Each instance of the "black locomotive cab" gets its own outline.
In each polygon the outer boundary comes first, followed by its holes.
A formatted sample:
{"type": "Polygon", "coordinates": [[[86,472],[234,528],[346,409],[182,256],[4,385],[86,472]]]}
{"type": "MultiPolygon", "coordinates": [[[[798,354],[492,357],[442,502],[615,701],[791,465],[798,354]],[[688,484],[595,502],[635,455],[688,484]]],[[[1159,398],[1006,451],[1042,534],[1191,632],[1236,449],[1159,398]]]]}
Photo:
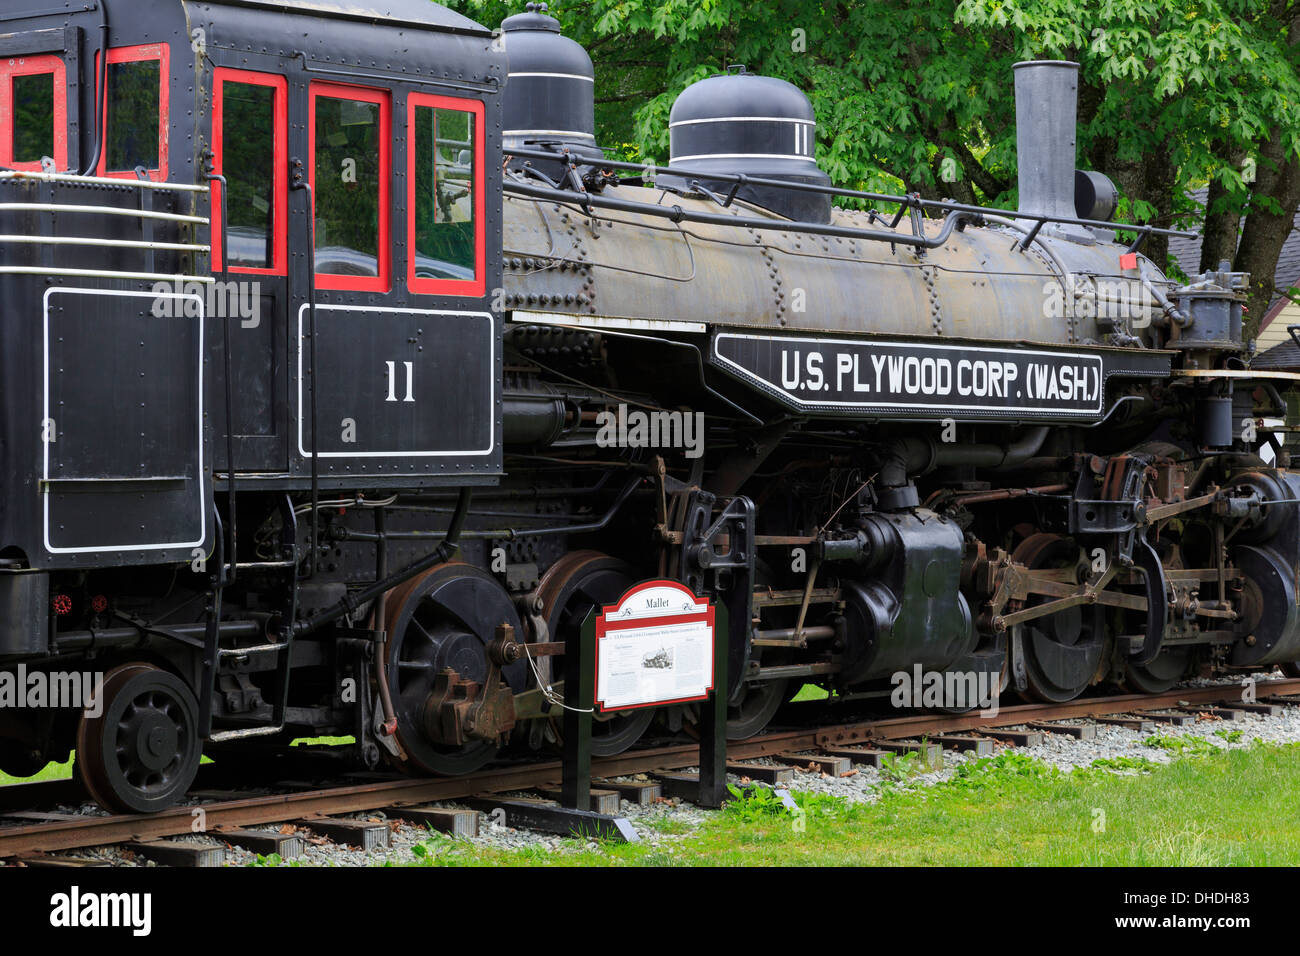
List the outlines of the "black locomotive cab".
{"type": "MultiPolygon", "coordinates": [[[[67,709],[55,720],[0,712],[0,768],[20,773],[76,748],[86,786],[105,806],[143,811],[165,806],[189,785],[202,747],[237,738],[347,729],[348,710],[317,702],[345,679],[367,683],[355,649],[342,654],[331,642],[334,623],[364,624],[375,596],[350,604],[356,587],[378,583],[417,558],[446,559],[453,549],[424,543],[343,550],[323,510],[336,504],[444,494],[498,481],[502,472],[502,317],[492,306],[500,270],[501,210],[500,130],[505,59],[488,29],[426,0],[214,0],[92,0],[74,5],[38,1],[0,9],[0,375],[5,387],[0,443],[0,662],[46,669],[79,653],[100,660],[109,712],[152,687],[177,743],[160,768],[117,764],[113,725],[67,709]]],[[[357,735],[370,763],[377,759],[369,729],[357,735]]],[[[374,714],[367,688],[358,713],[374,714]]]]}
{"type": "Polygon", "coordinates": [[[97,1],[76,12],[0,14],[0,219],[0,277],[9,314],[26,318],[5,325],[4,379],[14,386],[1,462],[12,494],[0,519],[0,545],[30,567],[80,565],[111,552],[124,563],[176,562],[213,551],[214,497],[232,463],[249,488],[417,487],[488,480],[501,471],[501,326],[488,293],[498,285],[500,172],[485,158],[499,148],[501,63],[487,30],[433,4],[407,0],[369,11],[360,3],[97,1]]]}

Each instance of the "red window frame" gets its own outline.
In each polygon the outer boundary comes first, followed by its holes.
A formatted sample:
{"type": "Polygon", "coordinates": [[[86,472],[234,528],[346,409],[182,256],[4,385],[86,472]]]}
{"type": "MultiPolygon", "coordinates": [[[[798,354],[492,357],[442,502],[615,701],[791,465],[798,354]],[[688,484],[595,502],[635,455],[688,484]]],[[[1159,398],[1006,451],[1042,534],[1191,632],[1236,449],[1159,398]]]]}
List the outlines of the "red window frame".
{"type": "Polygon", "coordinates": [[[482,101],[422,93],[410,93],[407,98],[408,106],[407,113],[408,233],[407,280],[408,290],[413,293],[437,295],[484,296],[486,289],[485,258],[486,251],[485,184],[485,109],[482,101]],[[429,107],[468,112],[474,115],[474,159],[475,167],[474,196],[475,237],[474,242],[475,278],[471,280],[416,278],[416,176],[415,111],[417,107],[429,107]]]}
{"type": "MultiPolygon", "coordinates": [[[[108,51],[107,64],[157,60],[160,65],[160,79],[158,149],[159,168],[148,171],[148,179],[157,182],[166,182],[168,176],[169,116],[169,46],[166,42],[114,48],[108,51]]],[[[108,127],[112,122],[107,103],[107,89],[99,90],[101,114],[106,120],[99,134],[102,138],[100,158],[97,173],[99,177],[135,179],[134,171],[107,171],[108,127]]],[[[101,74],[99,68],[99,53],[95,53],[96,83],[101,74]]]]}
{"type": "MultiPolygon", "coordinates": [[[[212,119],[212,139],[217,174],[224,171],[223,123],[224,86],[227,82],[273,88],[274,92],[273,121],[273,204],[272,262],[269,268],[232,266],[229,272],[259,275],[287,275],[287,219],[288,213],[287,192],[288,160],[287,132],[288,128],[288,93],[286,77],[278,75],[221,67],[214,71],[214,101],[212,119]]],[[[221,244],[221,183],[214,181],[211,185],[211,239],[213,272],[221,272],[224,265],[224,251],[221,244]]]]}
{"type": "Polygon", "coordinates": [[[339,83],[313,82],[309,90],[309,177],[313,203],[311,227],[314,245],[315,240],[316,154],[316,128],[317,102],[321,97],[377,104],[380,118],[379,143],[379,208],[377,265],[378,277],[350,276],[315,272],[315,286],[320,289],[356,291],[387,292],[391,289],[391,231],[392,123],[391,93],[387,90],[339,83]]]}
{"type": "Polygon", "coordinates": [[[15,77],[47,74],[53,74],[53,146],[56,168],[61,171],[68,169],[68,145],[66,67],[60,56],[47,54],[0,59],[0,165],[23,171],[41,171],[40,160],[15,162],[13,157],[16,114],[13,85],[15,77]]]}

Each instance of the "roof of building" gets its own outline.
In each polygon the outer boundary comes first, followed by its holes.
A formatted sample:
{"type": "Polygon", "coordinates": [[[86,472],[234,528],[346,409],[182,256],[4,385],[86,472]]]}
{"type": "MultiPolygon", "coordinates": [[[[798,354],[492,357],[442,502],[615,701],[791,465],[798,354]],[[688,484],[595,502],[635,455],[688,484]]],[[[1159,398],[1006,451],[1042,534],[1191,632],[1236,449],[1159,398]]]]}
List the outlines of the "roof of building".
{"type": "Polygon", "coordinates": [[[1289,337],[1286,341],[1258,353],[1251,362],[1251,367],[1257,369],[1293,369],[1300,368],[1300,348],[1289,337]]]}
{"type": "MultiPolygon", "coordinates": [[[[1279,255],[1274,284],[1276,288],[1283,289],[1300,286],[1300,210],[1297,210],[1291,232],[1285,242],[1279,255]]],[[[1199,237],[1192,239],[1171,237],[1168,246],[1170,254],[1176,259],[1184,272],[1190,276],[1200,273],[1201,241],[1199,237]]],[[[1272,320],[1291,300],[1281,295],[1275,295],[1270,301],[1268,310],[1260,325],[1261,332],[1272,320]]],[[[1200,188],[1189,193],[1189,197],[1201,207],[1205,206],[1208,194],[1208,188],[1200,188]]]]}
{"type": "MultiPolygon", "coordinates": [[[[1251,364],[1253,368],[1266,369],[1300,368],[1300,349],[1287,332],[1286,326],[1300,322],[1300,318],[1292,315],[1298,308],[1289,297],[1275,293],[1260,324],[1256,342],[1257,352],[1251,364]],[[1279,324],[1274,321],[1286,311],[1288,317],[1279,324]]],[[[1280,252],[1274,280],[1275,290],[1300,286],[1300,210],[1297,210],[1292,229],[1280,252]]],[[[1200,237],[1192,239],[1174,238],[1169,239],[1169,252],[1177,261],[1183,272],[1190,276],[1200,273],[1201,241],[1200,237]]],[[[1203,208],[1207,200],[1208,189],[1202,188],[1191,192],[1188,196],[1203,208]]]]}

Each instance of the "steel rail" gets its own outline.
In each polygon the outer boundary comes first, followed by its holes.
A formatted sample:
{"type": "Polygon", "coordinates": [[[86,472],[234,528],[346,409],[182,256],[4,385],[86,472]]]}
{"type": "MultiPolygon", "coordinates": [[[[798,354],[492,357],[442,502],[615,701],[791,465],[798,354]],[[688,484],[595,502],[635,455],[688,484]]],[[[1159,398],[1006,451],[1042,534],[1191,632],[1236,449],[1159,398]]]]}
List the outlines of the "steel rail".
{"type": "MultiPolygon", "coordinates": [[[[1237,685],[1226,684],[1197,688],[1181,688],[1157,695],[1131,694],[1072,701],[1064,704],[1030,704],[1001,708],[994,716],[974,711],[962,715],[926,714],[776,732],[728,745],[728,760],[744,760],[850,743],[892,740],[1029,723],[1161,709],[1182,704],[1213,704],[1234,696],[1237,685]]],[[[219,840],[221,829],[251,827],[300,819],[462,798],[480,794],[534,788],[559,780],[563,769],[557,760],[446,778],[398,778],[304,792],[250,797],[201,805],[211,834],[219,840]]],[[[0,858],[180,835],[192,833],[194,806],[178,806],[155,814],[96,816],[0,828],[0,858]]],[[[697,765],[699,744],[688,743],[592,759],[593,778],[671,770],[697,765]]],[[[19,790],[35,801],[48,794],[67,801],[70,780],[0,787],[0,802],[11,807],[10,791],[19,790]]],[[[1257,696],[1300,694],[1300,679],[1275,679],[1256,684],[1257,696]]]]}

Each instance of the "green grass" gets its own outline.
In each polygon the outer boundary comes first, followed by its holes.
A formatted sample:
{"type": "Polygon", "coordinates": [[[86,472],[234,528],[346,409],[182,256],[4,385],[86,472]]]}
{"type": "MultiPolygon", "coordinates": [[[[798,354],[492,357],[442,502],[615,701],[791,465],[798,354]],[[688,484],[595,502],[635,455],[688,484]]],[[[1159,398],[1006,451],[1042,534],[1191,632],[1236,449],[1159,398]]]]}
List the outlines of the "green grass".
{"type": "MultiPolygon", "coordinates": [[[[50,763],[36,774],[30,777],[22,778],[16,777],[0,772],[0,785],[5,785],[17,783],[27,783],[50,780],[67,779],[72,778],[75,753],[67,761],[50,763]]],[[[209,758],[203,755],[200,762],[206,764],[214,762],[209,758]]]]}
{"type": "Polygon", "coordinates": [[[1149,747],[1165,750],[1176,756],[1208,756],[1216,753],[1221,749],[1206,738],[1192,735],[1183,736],[1161,735],[1152,735],[1144,739],[1143,743],[1149,747]]]}
{"type": "MultiPolygon", "coordinates": [[[[49,764],[34,776],[25,778],[16,777],[0,772],[0,785],[62,779],[67,779],[72,776],[73,760],[71,755],[66,762],[49,764]]],[[[293,741],[291,745],[339,745],[352,744],[356,739],[352,736],[342,736],[338,737],[302,738],[293,741]]],[[[200,759],[203,764],[212,763],[211,759],[206,756],[200,759]]]]}
{"type": "Polygon", "coordinates": [[[1132,771],[1136,772],[1149,773],[1159,768],[1161,764],[1144,756],[1132,757],[1122,755],[1114,758],[1099,758],[1092,761],[1091,767],[1122,772],[1132,771]]]}
{"type": "Polygon", "coordinates": [[[335,737],[297,738],[291,742],[291,746],[341,745],[346,745],[355,743],[355,736],[337,736],[335,737]]]}
{"type": "Polygon", "coordinates": [[[813,684],[805,684],[800,690],[792,699],[795,702],[814,700],[826,699],[830,696],[825,689],[813,684]]]}
{"type": "Polygon", "coordinates": [[[64,762],[51,762],[36,774],[30,777],[22,778],[16,777],[0,772],[0,785],[62,779],[69,779],[72,775],[73,760],[71,756],[64,762]]]}
{"type": "Polygon", "coordinates": [[[568,841],[561,853],[535,848],[510,852],[431,834],[411,866],[492,865],[1103,865],[1107,866],[1288,865],[1300,864],[1300,824],[1293,811],[1300,799],[1300,745],[1262,746],[1208,753],[1191,743],[1183,748],[1198,755],[1162,765],[1136,758],[1114,758],[1113,765],[1065,773],[1013,751],[964,764],[951,780],[925,789],[884,788],[877,804],[850,803],[829,795],[795,794],[800,812],[789,812],[771,795],[732,801],[692,833],[667,842],[618,845],[568,841]]]}

